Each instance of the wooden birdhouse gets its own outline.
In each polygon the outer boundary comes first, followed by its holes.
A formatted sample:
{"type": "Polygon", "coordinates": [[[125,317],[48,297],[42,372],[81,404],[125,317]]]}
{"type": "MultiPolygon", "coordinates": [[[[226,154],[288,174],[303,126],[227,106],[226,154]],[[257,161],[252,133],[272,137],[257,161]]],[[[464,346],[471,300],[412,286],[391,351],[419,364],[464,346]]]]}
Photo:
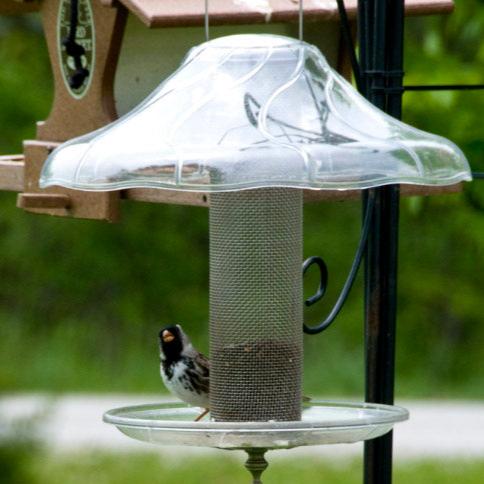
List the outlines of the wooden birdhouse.
{"type": "MultiPolygon", "coordinates": [[[[204,0],[1,0],[0,14],[19,14],[38,11],[41,17],[53,72],[55,95],[48,119],[38,122],[36,140],[24,140],[24,154],[0,158],[0,189],[20,192],[18,206],[30,212],[113,221],[117,219],[121,199],[196,205],[209,205],[209,196],[197,193],[185,193],[172,190],[130,189],[108,192],[85,192],[57,187],[40,190],[38,183],[40,171],[47,156],[57,145],[70,139],[101,128],[131,110],[177,67],[188,49],[204,40],[204,0]]],[[[273,33],[297,37],[298,0],[240,0],[232,2],[224,0],[210,0],[210,35],[214,37],[235,33],[273,33]]],[[[347,78],[351,77],[348,51],[342,39],[337,4],[332,0],[306,0],[304,7],[305,16],[304,39],[319,47],[331,65],[347,78]]],[[[419,15],[450,12],[454,6],[451,0],[406,0],[406,15],[419,15]]],[[[338,199],[358,196],[357,191],[345,192],[328,191],[314,192],[306,191],[305,199],[338,199]]],[[[456,190],[456,186],[433,188],[406,185],[404,193],[431,193],[456,190]]],[[[357,0],[346,0],[347,11],[354,27],[357,7],[357,0]]]]}

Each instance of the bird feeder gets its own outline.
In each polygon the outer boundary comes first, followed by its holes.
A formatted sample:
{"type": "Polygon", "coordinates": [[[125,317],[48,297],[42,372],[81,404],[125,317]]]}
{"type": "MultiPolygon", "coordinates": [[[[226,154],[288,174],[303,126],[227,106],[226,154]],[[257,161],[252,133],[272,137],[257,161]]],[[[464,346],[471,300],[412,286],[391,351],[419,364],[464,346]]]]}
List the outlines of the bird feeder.
{"type": "MultiPolygon", "coordinates": [[[[273,34],[225,35],[192,48],[177,71],[130,111],[153,80],[152,62],[169,42],[172,26],[200,25],[205,20],[202,1],[159,2],[144,0],[97,1],[79,0],[76,20],[83,29],[72,31],[74,1],[44,0],[40,4],[54,72],[56,96],[50,117],[38,126],[37,140],[25,143],[25,160],[13,158],[0,163],[0,180],[10,176],[9,189],[24,181],[18,203],[22,208],[39,213],[114,220],[119,198],[210,206],[210,420],[192,422],[194,411],[184,405],[168,404],[113,410],[104,417],[132,437],[158,443],[177,443],[246,450],[250,455],[247,465],[257,482],[266,465],[262,455],[268,449],[364,440],[379,437],[408,416],[405,410],[389,405],[316,402],[302,403],[303,319],[302,273],[302,211],[304,200],[344,199],[358,197],[362,190],[400,183],[409,193],[428,194],[455,190],[471,176],[464,154],[449,140],[412,128],[383,113],[359,95],[345,79],[348,74],[339,44],[340,34],[332,20],[337,7],[314,0],[306,5],[306,20],[319,21],[306,29],[306,41],[326,30],[330,33],[322,50],[327,51],[329,62],[317,46],[286,36],[296,28],[277,25],[273,34]],[[137,19],[152,27],[165,27],[145,51],[140,47],[148,36],[137,19]],[[122,118],[108,125],[116,116],[116,105],[122,118]],[[127,60],[135,60],[134,69],[127,60]]],[[[229,3],[219,0],[211,5],[211,23],[285,22],[298,19],[298,6],[289,0],[229,3]]],[[[449,10],[451,3],[413,0],[406,4],[411,13],[449,10]]],[[[367,217],[372,217],[372,196],[368,196],[367,217]]],[[[203,31],[190,30],[189,42],[203,31]]],[[[356,4],[349,4],[349,13],[354,16],[356,4]]]]}
{"type": "MultiPolygon", "coordinates": [[[[40,177],[41,188],[57,185],[76,190],[99,191],[145,188],[210,194],[210,402],[211,422],[198,427],[217,447],[246,449],[259,465],[264,449],[328,442],[355,418],[350,406],[341,406],[347,417],[324,433],[325,407],[321,404],[310,405],[306,422],[302,419],[303,304],[302,287],[302,190],[349,190],[373,188],[387,184],[404,184],[444,186],[471,179],[468,163],[458,147],[446,139],[412,128],[378,110],[331,68],[320,51],[308,43],[283,36],[246,34],[216,38],[190,50],[180,68],[157,88],[143,103],[111,125],[61,145],[47,159],[40,177]],[[295,436],[287,436],[296,428],[295,436]]],[[[187,433],[184,419],[165,433],[166,419],[142,434],[153,408],[106,417],[125,431],[137,426],[134,436],[164,441],[168,434],[187,433]]],[[[393,422],[406,418],[405,411],[391,407],[372,409],[366,407],[358,426],[370,431],[365,438],[387,432],[393,422]],[[371,411],[386,413],[387,420],[379,421],[371,411]]],[[[362,437],[359,430],[338,435],[348,442],[362,437]]],[[[184,443],[200,440],[195,431],[184,443]]]]}

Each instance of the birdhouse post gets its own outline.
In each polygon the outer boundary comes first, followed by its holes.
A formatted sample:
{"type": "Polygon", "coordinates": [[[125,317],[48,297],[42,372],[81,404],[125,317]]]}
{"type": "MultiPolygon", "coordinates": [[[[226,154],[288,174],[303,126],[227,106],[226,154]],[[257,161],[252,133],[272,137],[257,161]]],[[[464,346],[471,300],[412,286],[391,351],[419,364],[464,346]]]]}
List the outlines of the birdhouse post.
{"type": "Polygon", "coordinates": [[[104,5],[101,1],[81,0],[43,0],[39,5],[54,81],[54,100],[48,119],[38,122],[36,139],[24,141],[24,191],[19,196],[19,205],[28,211],[74,217],[116,220],[118,216],[119,196],[118,192],[85,194],[56,187],[48,190],[41,190],[37,184],[43,162],[56,146],[74,137],[104,126],[117,118],[113,88],[116,69],[127,12],[120,6],[104,5]]]}

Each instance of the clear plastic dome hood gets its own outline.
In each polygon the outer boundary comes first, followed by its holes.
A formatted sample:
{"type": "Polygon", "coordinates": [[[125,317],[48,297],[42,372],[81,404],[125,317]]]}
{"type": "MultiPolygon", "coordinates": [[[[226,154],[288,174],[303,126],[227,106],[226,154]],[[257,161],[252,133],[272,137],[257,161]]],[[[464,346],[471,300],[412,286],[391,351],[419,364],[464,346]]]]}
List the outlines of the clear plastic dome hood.
{"type": "Polygon", "coordinates": [[[179,69],[134,110],[115,122],[97,131],[70,141],[57,148],[46,161],[40,179],[40,187],[55,185],[84,190],[110,190],[139,187],[165,188],[189,191],[217,192],[262,187],[285,187],[341,190],[373,187],[393,183],[405,183],[423,185],[448,185],[472,178],[466,158],[457,146],[448,140],[413,128],[387,115],[365,100],[353,87],[331,68],[317,47],[294,39],[271,35],[236,35],[211,40],[191,50],[179,69]]]}

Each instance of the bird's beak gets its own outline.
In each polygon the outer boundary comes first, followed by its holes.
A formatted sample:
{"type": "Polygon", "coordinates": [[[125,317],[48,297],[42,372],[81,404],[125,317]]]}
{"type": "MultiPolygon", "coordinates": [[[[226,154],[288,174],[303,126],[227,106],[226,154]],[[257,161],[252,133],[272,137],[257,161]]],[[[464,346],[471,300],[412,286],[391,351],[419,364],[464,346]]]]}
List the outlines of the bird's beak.
{"type": "Polygon", "coordinates": [[[174,340],[175,338],[175,336],[169,331],[168,330],[164,330],[162,333],[162,338],[163,342],[168,343],[174,340]]]}

